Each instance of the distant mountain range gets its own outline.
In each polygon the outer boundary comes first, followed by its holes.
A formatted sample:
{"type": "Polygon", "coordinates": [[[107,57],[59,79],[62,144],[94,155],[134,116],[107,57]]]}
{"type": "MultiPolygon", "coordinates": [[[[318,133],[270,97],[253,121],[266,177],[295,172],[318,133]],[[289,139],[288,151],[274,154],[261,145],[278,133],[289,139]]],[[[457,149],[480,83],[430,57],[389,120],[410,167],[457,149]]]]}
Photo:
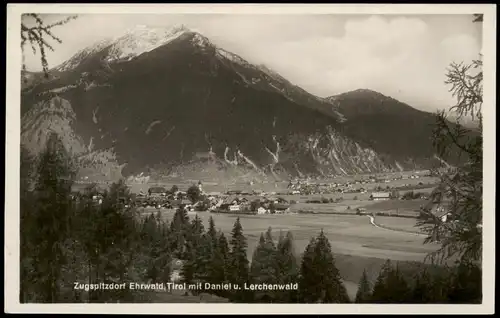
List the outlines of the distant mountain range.
{"type": "Polygon", "coordinates": [[[404,103],[370,90],[358,90],[326,98],[314,96],[263,65],[253,65],[241,57],[215,45],[202,35],[180,26],[168,29],[134,28],[118,38],[102,41],[77,53],[67,61],[51,70],[48,80],[38,73],[27,72],[22,91],[22,142],[33,154],[41,150],[49,131],[57,132],[71,152],[80,159],[81,169],[87,173],[99,172],[107,177],[178,171],[184,169],[202,169],[205,164],[220,170],[234,169],[257,175],[293,176],[354,174],[429,167],[436,160],[431,142],[433,114],[417,110],[404,103]]]}

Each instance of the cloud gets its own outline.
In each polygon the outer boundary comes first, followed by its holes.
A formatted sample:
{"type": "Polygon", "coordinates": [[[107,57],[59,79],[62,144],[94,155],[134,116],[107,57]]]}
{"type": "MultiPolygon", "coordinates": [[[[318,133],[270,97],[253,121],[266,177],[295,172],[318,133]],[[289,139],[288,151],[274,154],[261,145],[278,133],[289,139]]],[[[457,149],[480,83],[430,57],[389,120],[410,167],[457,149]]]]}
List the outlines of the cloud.
{"type": "MultiPolygon", "coordinates": [[[[273,69],[295,84],[318,96],[328,96],[360,88],[370,88],[408,103],[418,108],[430,111],[449,106],[453,101],[444,82],[445,68],[453,61],[469,61],[477,57],[480,50],[480,34],[469,16],[389,16],[309,15],[104,15],[86,15],[58,30],[64,44],[56,46],[57,51],[49,56],[49,62],[58,65],[80,49],[104,37],[120,35],[128,28],[138,24],[165,26],[182,23],[210,38],[215,44],[240,55],[253,63],[264,64],[273,69]]],[[[37,66],[37,60],[27,55],[28,67],[37,66]]]]}

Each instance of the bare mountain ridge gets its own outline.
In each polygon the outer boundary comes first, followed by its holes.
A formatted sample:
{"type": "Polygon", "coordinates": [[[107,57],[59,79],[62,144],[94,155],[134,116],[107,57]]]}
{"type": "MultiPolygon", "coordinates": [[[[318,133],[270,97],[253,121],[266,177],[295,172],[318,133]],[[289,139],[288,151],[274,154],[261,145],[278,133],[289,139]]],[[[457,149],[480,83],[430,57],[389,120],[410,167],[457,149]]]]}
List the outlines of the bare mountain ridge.
{"type": "MultiPolygon", "coordinates": [[[[425,138],[418,141],[424,151],[418,152],[391,147],[393,140],[371,135],[370,131],[355,125],[373,116],[374,126],[387,115],[383,112],[364,114],[354,110],[363,108],[366,99],[351,94],[325,99],[309,94],[266,67],[253,65],[238,56],[214,45],[205,37],[182,26],[167,30],[135,29],[116,39],[103,41],[78,53],[66,62],[51,70],[50,79],[38,81],[24,87],[22,94],[22,142],[33,152],[39,151],[48,126],[55,125],[57,133],[65,134],[68,148],[91,162],[96,153],[104,153],[121,167],[124,175],[136,174],[160,167],[165,170],[205,160],[215,160],[222,169],[229,167],[241,167],[261,174],[324,175],[385,171],[426,165],[434,153],[425,138]],[[49,105],[64,105],[64,112],[56,112],[49,105]],[[199,156],[209,152],[211,156],[199,156]],[[354,103],[359,108],[349,107],[354,103]]],[[[428,122],[428,115],[414,119],[428,122]]],[[[408,132],[404,130],[395,133],[404,136],[408,132]]]]}

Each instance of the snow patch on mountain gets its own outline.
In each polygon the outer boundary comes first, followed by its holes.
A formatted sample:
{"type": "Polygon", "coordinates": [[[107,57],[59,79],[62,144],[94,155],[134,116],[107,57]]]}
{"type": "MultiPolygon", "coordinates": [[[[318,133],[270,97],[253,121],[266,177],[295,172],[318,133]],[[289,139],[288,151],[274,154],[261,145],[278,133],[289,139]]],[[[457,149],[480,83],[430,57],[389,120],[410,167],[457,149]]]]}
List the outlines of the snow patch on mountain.
{"type": "Polygon", "coordinates": [[[126,34],[116,39],[110,47],[106,60],[108,62],[120,60],[129,60],[144,53],[151,51],[176,39],[184,33],[190,31],[185,26],[181,25],[169,29],[157,28],[151,28],[140,25],[126,32],[126,34]]]}
{"type": "Polygon", "coordinates": [[[73,57],[53,69],[60,72],[71,70],[75,68],[86,58],[92,55],[101,51],[113,43],[111,39],[104,39],[99,42],[76,53],[73,57]]]}
{"type": "Polygon", "coordinates": [[[200,33],[195,33],[195,34],[191,40],[191,42],[195,45],[200,47],[204,47],[211,46],[211,44],[209,40],[205,37],[199,34],[200,33]]]}
{"type": "Polygon", "coordinates": [[[226,59],[232,62],[239,64],[243,66],[250,66],[250,64],[245,60],[239,56],[233,53],[232,53],[220,48],[217,48],[217,54],[218,56],[226,59]]]}
{"type": "MultiPolygon", "coordinates": [[[[125,34],[114,38],[107,38],[102,40],[94,45],[81,50],[68,60],[53,69],[60,72],[72,70],[79,66],[84,60],[92,55],[109,48],[108,55],[103,59],[107,62],[129,60],[144,53],[149,52],[176,39],[183,34],[191,31],[183,25],[175,26],[171,28],[153,28],[142,25],[139,25],[125,32],[125,34]]],[[[201,36],[195,37],[198,43],[202,44],[209,40],[205,39],[201,36]]]]}

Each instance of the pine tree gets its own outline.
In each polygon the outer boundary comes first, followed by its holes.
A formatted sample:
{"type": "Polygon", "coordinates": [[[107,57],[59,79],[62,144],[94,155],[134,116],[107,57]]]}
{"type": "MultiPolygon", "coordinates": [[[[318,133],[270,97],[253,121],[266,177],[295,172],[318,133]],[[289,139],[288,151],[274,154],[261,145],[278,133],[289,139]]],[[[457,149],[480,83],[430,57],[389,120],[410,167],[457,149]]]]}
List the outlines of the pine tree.
{"type": "Polygon", "coordinates": [[[323,290],[323,294],[321,300],[324,303],[349,303],[349,298],[346,289],[342,281],[339,270],[335,267],[335,261],[331,250],[331,246],[323,231],[321,231],[315,248],[316,266],[323,274],[323,280],[321,281],[323,290]]]}
{"type": "Polygon", "coordinates": [[[368,303],[371,299],[371,288],[367,275],[366,270],[363,270],[363,272],[359,282],[355,300],[356,303],[368,303]]]}
{"type": "MultiPolygon", "coordinates": [[[[185,262],[184,263],[182,271],[183,280],[186,284],[190,284],[194,282],[198,279],[198,273],[201,274],[201,273],[197,268],[201,265],[198,263],[198,259],[204,231],[204,227],[201,219],[196,215],[196,216],[189,225],[188,229],[185,235],[185,251],[182,255],[185,262]]],[[[175,215],[174,218],[175,221],[175,215]]]]}
{"type": "Polygon", "coordinates": [[[412,287],[411,294],[409,302],[414,303],[426,304],[433,303],[443,303],[447,302],[446,297],[446,291],[443,290],[442,278],[445,278],[446,274],[441,272],[439,275],[431,275],[427,269],[422,270],[424,271],[417,273],[412,287]]]}
{"type": "Polygon", "coordinates": [[[215,227],[215,223],[212,216],[210,216],[209,219],[209,227],[207,231],[207,233],[210,237],[211,238],[215,248],[215,245],[217,245],[218,237],[217,232],[215,227]]]}
{"type": "Polygon", "coordinates": [[[190,238],[193,242],[195,246],[199,243],[198,242],[201,238],[204,232],[204,226],[202,220],[196,215],[194,219],[193,219],[191,223],[190,234],[190,238]]]}
{"type": "Polygon", "coordinates": [[[164,271],[170,259],[167,242],[164,236],[163,229],[163,223],[152,214],[145,218],[142,227],[141,236],[142,240],[141,245],[141,250],[144,254],[146,264],[144,265],[147,269],[145,279],[155,282],[165,275],[164,271]]]}
{"type": "Polygon", "coordinates": [[[246,250],[247,246],[246,238],[243,234],[243,229],[241,225],[239,217],[238,217],[233,227],[231,234],[231,251],[229,255],[228,266],[228,277],[230,282],[237,285],[239,289],[234,291],[233,295],[231,295],[234,301],[239,302],[244,302],[249,300],[249,293],[244,288],[244,284],[249,282],[249,263],[246,250]]]}
{"type": "Polygon", "coordinates": [[[427,289],[429,286],[429,278],[426,271],[424,270],[423,272],[416,275],[414,283],[411,294],[411,298],[410,302],[413,303],[429,303],[430,301],[428,298],[428,293],[427,289]]]}
{"type": "Polygon", "coordinates": [[[311,240],[304,254],[301,270],[301,292],[304,302],[337,303],[346,303],[350,301],[345,287],[342,282],[339,272],[335,265],[335,261],[331,249],[331,245],[322,230],[316,240],[311,240]]]}
{"type": "MultiPolygon", "coordinates": [[[[229,281],[228,272],[228,268],[229,262],[228,258],[230,253],[228,243],[225,237],[223,232],[219,232],[217,235],[218,238],[216,247],[212,256],[212,260],[210,266],[210,283],[216,284],[220,284],[225,283],[229,281]]],[[[220,296],[226,296],[228,293],[228,291],[222,290],[217,290],[213,293],[220,296]]]]}
{"type": "Polygon", "coordinates": [[[158,232],[160,233],[159,238],[159,255],[157,259],[159,270],[160,268],[158,277],[161,282],[170,281],[170,277],[171,271],[170,264],[172,260],[172,256],[169,245],[169,229],[167,221],[160,220],[158,224],[158,232]]]}
{"type": "MultiPolygon", "coordinates": [[[[98,276],[98,270],[100,262],[100,252],[102,235],[101,231],[105,228],[103,225],[105,221],[104,217],[101,212],[101,208],[96,205],[92,198],[97,194],[96,184],[92,184],[85,188],[83,194],[77,204],[77,213],[74,221],[77,226],[75,226],[76,230],[74,234],[77,240],[81,243],[85,257],[85,261],[83,265],[87,272],[85,282],[89,284],[96,283],[100,279],[98,276]]],[[[87,301],[92,301],[96,299],[99,292],[91,290],[85,294],[87,301]]]]}
{"type": "Polygon", "coordinates": [[[471,262],[467,263],[462,261],[455,268],[450,278],[450,289],[448,295],[449,300],[451,303],[466,304],[477,304],[482,302],[482,274],[481,269],[478,265],[471,262]]]}
{"type": "MultiPolygon", "coordinates": [[[[265,235],[261,233],[259,244],[255,249],[250,271],[250,280],[256,284],[276,284],[278,281],[278,268],[276,247],[273,240],[271,227],[269,228],[265,235]]],[[[255,298],[254,300],[261,302],[274,302],[274,291],[256,291],[254,294],[255,298]]]]}
{"type": "Polygon", "coordinates": [[[30,190],[30,186],[32,182],[32,172],[33,158],[25,148],[21,146],[20,179],[20,302],[23,303],[31,300],[29,289],[31,287],[33,281],[32,276],[33,271],[31,268],[32,258],[36,244],[34,240],[32,239],[36,224],[34,223],[32,202],[33,198],[30,190]]]}
{"type": "Polygon", "coordinates": [[[373,290],[372,298],[372,302],[379,303],[406,303],[411,302],[411,290],[398,267],[394,268],[388,259],[382,268],[373,290]]]}
{"type": "Polygon", "coordinates": [[[195,263],[196,257],[196,250],[192,242],[188,241],[185,246],[184,258],[184,262],[181,270],[182,282],[187,283],[185,284],[190,284],[193,282],[195,275],[196,267],[195,263]]]}
{"type": "Polygon", "coordinates": [[[389,296],[389,291],[387,288],[387,281],[391,271],[392,271],[392,264],[390,260],[386,260],[380,271],[376,281],[374,285],[371,300],[375,303],[385,303],[389,296]]]}
{"type": "Polygon", "coordinates": [[[169,241],[171,245],[170,250],[175,253],[175,257],[182,259],[184,256],[186,246],[186,242],[188,238],[191,227],[189,222],[189,218],[187,212],[184,208],[178,208],[175,213],[170,225],[170,232],[171,236],[169,241]]]}
{"type": "MultiPolygon", "coordinates": [[[[277,281],[281,284],[292,284],[296,283],[298,279],[299,269],[295,252],[292,233],[288,231],[285,237],[280,232],[280,237],[277,248],[277,281]]],[[[276,301],[281,302],[294,303],[298,301],[298,294],[296,290],[290,290],[288,291],[279,291],[275,297],[276,301]]]]}
{"type": "Polygon", "coordinates": [[[411,299],[411,291],[410,287],[408,283],[404,277],[398,266],[391,271],[389,282],[389,290],[391,291],[392,297],[394,303],[408,303],[411,299]]]}
{"type": "Polygon", "coordinates": [[[431,281],[430,285],[430,289],[429,293],[433,303],[449,303],[449,291],[453,284],[452,282],[451,271],[449,268],[445,267],[444,269],[437,272],[430,276],[431,281]]]}
{"type": "Polygon", "coordinates": [[[302,257],[299,280],[299,295],[301,302],[306,303],[313,303],[317,302],[320,297],[319,290],[319,285],[316,284],[322,279],[321,275],[318,270],[314,266],[316,265],[314,264],[315,258],[314,251],[316,243],[316,238],[311,238],[310,241],[306,247],[302,257]]]}
{"type": "Polygon", "coordinates": [[[199,282],[205,283],[206,282],[210,282],[211,271],[213,252],[212,238],[207,234],[203,234],[197,246],[196,251],[196,255],[194,275],[194,281],[199,282]]]}
{"type": "Polygon", "coordinates": [[[71,187],[74,174],[71,160],[57,134],[50,134],[45,150],[40,154],[36,171],[35,194],[34,208],[32,222],[38,226],[31,238],[37,245],[32,258],[33,270],[35,274],[33,281],[39,282],[32,288],[40,297],[37,301],[52,303],[60,300],[60,287],[61,271],[66,261],[66,257],[63,247],[69,235],[71,219],[71,187]]]}
{"type": "MultiPolygon", "coordinates": [[[[101,212],[103,216],[102,229],[101,233],[106,232],[106,236],[100,238],[100,267],[102,268],[101,281],[111,283],[137,281],[140,277],[140,273],[136,272],[136,268],[132,265],[137,257],[137,249],[140,244],[140,228],[136,221],[136,217],[133,211],[126,208],[124,202],[129,199],[130,191],[122,179],[119,182],[113,183],[110,187],[109,191],[105,193],[101,207],[101,212]]],[[[101,301],[131,301],[137,294],[130,290],[126,289],[112,290],[101,292],[101,301]]]]}

